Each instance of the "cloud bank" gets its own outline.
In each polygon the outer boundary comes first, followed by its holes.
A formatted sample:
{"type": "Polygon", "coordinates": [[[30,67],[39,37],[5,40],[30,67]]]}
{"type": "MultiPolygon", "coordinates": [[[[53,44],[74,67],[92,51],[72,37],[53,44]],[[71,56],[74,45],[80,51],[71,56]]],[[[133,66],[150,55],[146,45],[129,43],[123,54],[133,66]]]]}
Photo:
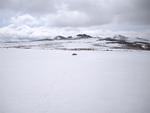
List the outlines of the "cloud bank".
{"type": "Polygon", "coordinates": [[[150,0],[4,0],[0,2],[0,27],[1,25],[0,31],[1,37],[5,35],[9,36],[16,35],[21,37],[21,35],[28,37],[33,35],[35,33],[38,37],[45,36],[50,36],[56,34],[61,34],[69,32],[68,35],[70,32],[72,33],[89,31],[89,33],[94,32],[96,33],[102,31],[121,32],[119,31],[128,32],[139,32],[148,33],[150,28],[150,0]],[[7,32],[4,31],[7,29],[7,32]]]}

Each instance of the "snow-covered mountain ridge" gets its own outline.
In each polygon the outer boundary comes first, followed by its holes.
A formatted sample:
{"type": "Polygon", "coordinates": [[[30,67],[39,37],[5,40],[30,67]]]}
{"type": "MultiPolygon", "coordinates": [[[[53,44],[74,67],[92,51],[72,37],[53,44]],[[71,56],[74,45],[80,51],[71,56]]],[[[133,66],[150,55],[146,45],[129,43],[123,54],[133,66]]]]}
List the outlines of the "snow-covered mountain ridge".
{"type": "Polygon", "coordinates": [[[3,48],[24,48],[29,49],[33,48],[46,49],[52,49],[69,50],[116,50],[121,49],[126,50],[130,49],[131,50],[150,50],[150,40],[145,39],[137,37],[133,38],[134,37],[129,37],[121,35],[116,35],[112,37],[96,37],[85,34],[79,34],[75,36],[63,36],[59,35],[54,37],[43,38],[39,39],[31,38],[1,38],[0,41],[0,47],[3,48]]]}

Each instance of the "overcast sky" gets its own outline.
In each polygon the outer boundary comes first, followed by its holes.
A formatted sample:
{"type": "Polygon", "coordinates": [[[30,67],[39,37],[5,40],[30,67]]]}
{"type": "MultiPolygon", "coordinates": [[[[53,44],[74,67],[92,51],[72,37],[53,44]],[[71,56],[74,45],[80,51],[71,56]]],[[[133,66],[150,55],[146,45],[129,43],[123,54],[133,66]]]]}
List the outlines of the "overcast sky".
{"type": "Polygon", "coordinates": [[[104,31],[110,31],[139,32],[149,32],[150,27],[150,0],[0,0],[0,34],[4,36],[6,35],[31,35],[48,36],[54,32],[60,34],[66,31],[74,31],[79,32],[86,31],[93,32],[95,31],[100,32],[97,30],[104,31]]]}

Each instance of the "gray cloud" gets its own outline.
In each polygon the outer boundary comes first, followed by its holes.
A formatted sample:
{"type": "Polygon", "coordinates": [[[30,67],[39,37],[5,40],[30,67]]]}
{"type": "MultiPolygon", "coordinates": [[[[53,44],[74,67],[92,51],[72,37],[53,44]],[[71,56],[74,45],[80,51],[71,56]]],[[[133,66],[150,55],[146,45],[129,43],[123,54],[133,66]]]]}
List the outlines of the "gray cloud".
{"type": "Polygon", "coordinates": [[[115,24],[119,24],[140,25],[150,25],[150,0],[1,0],[0,3],[0,20],[2,20],[0,23],[2,25],[13,18],[17,16],[27,15],[27,14],[37,18],[37,22],[39,19],[39,25],[47,25],[52,26],[63,27],[67,26],[72,27],[94,26],[98,26],[110,24],[114,23],[115,24]]]}
{"type": "MultiPolygon", "coordinates": [[[[129,4],[127,6],[122,8],[124,11],[121,10],[118,14],[118,16],[116,16],[118,19],[119,23],[124,23],[136,25],[149,25],[150,23],[150,1],[148,0],[133,0],[127,3],[129,4]]],[[[120,7],[119,9],[121,9],[120,7]]]]}
{"type": "Polygon", "coordinates": [[[33,14],[35,13],[36,14],[40,14],[52,12],[52,11],[55,12],[55,5],[54,0],[2,0],[4,1],[0,1],[0,9],[2,10],[13,11],[15,13],[27,13],[31,14],[29,13],[33,14]]]}

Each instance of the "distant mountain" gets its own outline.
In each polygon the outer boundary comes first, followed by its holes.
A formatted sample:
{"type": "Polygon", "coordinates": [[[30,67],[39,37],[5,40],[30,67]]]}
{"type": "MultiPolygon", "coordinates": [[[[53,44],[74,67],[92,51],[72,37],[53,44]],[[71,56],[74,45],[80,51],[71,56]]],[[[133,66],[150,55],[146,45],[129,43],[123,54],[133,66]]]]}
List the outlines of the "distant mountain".
{"type": "Polygon", "coordinates": [[[62,40],[67,39],[67,37],[61,36],[60,35],[55,37],[54,36],[54,40],[62,40]]]}
{"type": "Polygon", "coordinates": [[[116,35],[112,38],[114,39],[124,41],[126,41],[130,38],[122,35],[116,35]]]}
{"type": "Polygon", "coordinates": [[[105,41],[103,40],[107,41],[106,44],[119,44],[122,46],[120,47],[113,47],[116,48],[125,49],[129,49],[144,50],[150,50],[150,41],[148,40],[147,40],[140,38],[131,38],[121,35],[117,35],[111,38],[111,37],[104,38],[99,40],[100,41],[105,41]]]}
{"type": "Polygon", "coordinates": [[[15,48],[35,48],[33,47],[40,48],[54,49],[73,50],[112,50],[123,49],[130,50],[150,50],[150,42],[149,40],[137,37],[133,38],[134,37],[129,37],[121,35],[116,35],[112,37],[95,37],[85,34],[78,34],[75,36],[63,36],[59,35],[54,37],[44,38],[39,39],[31,38],[4,38],[0,38],[0,47],[15,48]]]}
{"type": "Polygon", "coordinates": [[[65,40],[68,39],[66,40],[72,39],[70,40],[75,39],[82,39],[95,38],[91,36],[86,34],[79,34],[75,36],[69,36],[67,37],[59,35],[53,38],[55,40],[65,40]]]}
{"type": "Polygon", "coordinates": [[[91,36],[86,34],[78,34],[77,36],[76,34],[76,39],[84,39],[93,38],[95,38],[91,36]]]}

